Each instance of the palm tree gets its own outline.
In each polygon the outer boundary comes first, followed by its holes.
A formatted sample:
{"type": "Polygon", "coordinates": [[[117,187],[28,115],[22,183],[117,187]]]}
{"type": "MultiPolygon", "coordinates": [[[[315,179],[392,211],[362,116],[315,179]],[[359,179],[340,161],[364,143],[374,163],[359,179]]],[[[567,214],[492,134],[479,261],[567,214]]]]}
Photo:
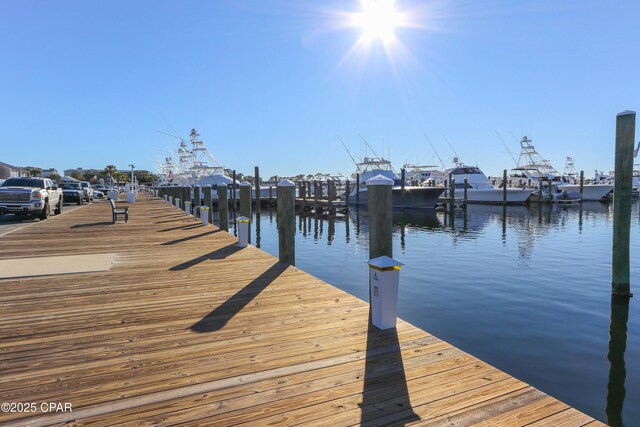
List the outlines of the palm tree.
{"type": "Polygon", "coordinates": [[[113,176],[117,171],[117,167],[114,165],[107,165],[104,170],[105,177],[106,176],[113,176]]]}
{"type": "Polygon", "coordinates": [[[103,172],[106,178],[108,177],[111,181],[112,182],[117,182],[118,180],[117,176],[118,172],[117,167],[114,165],[107,165],[104,170],[103,172]]]}

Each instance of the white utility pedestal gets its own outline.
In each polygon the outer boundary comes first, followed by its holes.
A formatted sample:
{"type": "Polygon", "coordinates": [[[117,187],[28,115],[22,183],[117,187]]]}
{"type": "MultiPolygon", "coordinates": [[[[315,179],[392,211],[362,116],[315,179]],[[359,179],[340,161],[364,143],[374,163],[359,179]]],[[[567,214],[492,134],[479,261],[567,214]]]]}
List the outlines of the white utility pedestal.
{"type": "Polygon", "coordinates": [[[191,213],[191,203],[190,201],[186,201],[185,204],[185,213],[188,217],[191,213]]]}
{"type": "Polygon", "coordinates": [[[371,310],[372,324],[380,329],[390,329],[396,327],[398,301],[399,279],[400,268],[403,264],[387,256],[382,256],[368,261],[370,272],[369,278],[371,301],[371,310]]]}
{"type": "Polygon", "coordinates": [[[126,193],[126,202],[129,203],[134,203],[136,200],[136,193],[133,191],[126,193]]]}
{"type": "Polygon", "coordinates": [[[180,198],[175,198],[174,201],[175,207],[179,209],[180,209],[180,198]]]}
{"type": "Polygon", "coordinates": [[[200,208],[200,211],[202,223],[204,225],[208,225],[209,221],[209,208],[204,206],[200,208]]]}
{"type": "Polygon", "coordinates": [[[164,201],[167,202],[168,201],[168,197],[165,193],[164,197],[164,201]]]}
{"type": "Polygon", "coordinates": [[[237,218],[238,228],[238,246],[242,248],[246,247],[248,243],[249,227],[250,223],[250,219],[246,217],[242,216],[237,218]]]}

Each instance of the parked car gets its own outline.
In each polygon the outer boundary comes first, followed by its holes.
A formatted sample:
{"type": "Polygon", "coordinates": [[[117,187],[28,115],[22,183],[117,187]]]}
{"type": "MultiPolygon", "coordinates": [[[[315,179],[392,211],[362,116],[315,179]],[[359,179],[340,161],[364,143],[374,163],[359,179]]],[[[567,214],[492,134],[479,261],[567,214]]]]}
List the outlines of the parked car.
{"type": "Polygon", "coordinates": [[[12,213],[18,216],[36,216],[43,220],[47,219],[53,211],[56,215],[62,212],[63,206],[63,191],[49,179],[42,178],[14,177],[6,180],[0,187],[0,214],[12,213]]]}
{"type": "Polygon", "coordinates": [[[103,199],[104,197],[104,193],[101,191],[94,190],[93,195],[94,199],[103,199]]]}
{"type": "Polygon", "coordinates": [[[65,182],[60,184],[60,188],[62,189],[64,197],[64,202],[76,202],[78,206],[84,204],[84,190],[79,182],[65,182]]]}
{"type": "Polygon", "coordinates": [[[84,196],[85,202],[89,202],[93,200],[93,188],[89,182],[85,181],[81,181],[80,183],[83,189],[84,196]]]}

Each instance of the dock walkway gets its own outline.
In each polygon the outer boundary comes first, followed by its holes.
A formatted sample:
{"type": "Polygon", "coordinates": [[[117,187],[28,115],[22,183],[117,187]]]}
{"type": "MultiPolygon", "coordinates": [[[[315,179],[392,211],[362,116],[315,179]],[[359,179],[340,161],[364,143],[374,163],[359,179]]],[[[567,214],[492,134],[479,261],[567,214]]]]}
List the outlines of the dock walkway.
{"type": "Polygon", "coordinates": [[[109,270],[88,272],[86,266],[68,274],[0,279],[0,394],[2,402],[36,403],[35,411],[0,412],[0,425],[136,426],[141,425],[299,425],[328,426],[359,425],[473,425],[590,426],[603,425],[584,414],[400,319],[396,330],[382,331],[368,327],[368,304],[251,246],[239,250],[233,236],[211,225],[203,226],[163,201],[143,195],[130,209],[130,221],[111,224],[111,208],[107,202],[96,203],[4,235],[0,245],[0,260],[31,257],[34,266],[40,262],[36,257],[73,256],[103,254],[113,260],[109,270]],[[54,409],[43,411],[42,402],[62,404],[54,409]],[[72,406],[72,412],[61,410],[63,404],[72,406]]]}

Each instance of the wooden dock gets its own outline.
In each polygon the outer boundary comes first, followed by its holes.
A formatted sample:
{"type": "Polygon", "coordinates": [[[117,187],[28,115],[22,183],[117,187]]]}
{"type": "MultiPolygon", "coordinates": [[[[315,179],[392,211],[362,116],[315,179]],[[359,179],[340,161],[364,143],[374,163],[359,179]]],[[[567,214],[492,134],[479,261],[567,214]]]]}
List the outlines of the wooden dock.
{"type": "Polygon", "coordinates": [[[293,425],[334,426],[351,425],[518,426],[594,426],[603,424],[412,325],[400,320],[396,330],[380,331],[368,326],[368,304],[294,267],[278,263],[275,257],[251,246],[238,250],[235,237],[211,225],[203,226],[160,199],[144,196],[130,207],[130,222],[111,224],[110,204],[102,201],[2,236],[0,259],[113,253],[113,266],[105,271],[0,280],[0,395],[3,402],[36,403],[35,412],[0,412],[1,425],[135,426],[142,425],[293,425]],[[41,403],[71,404],[73,411],[43,412],[41,403]]]}

